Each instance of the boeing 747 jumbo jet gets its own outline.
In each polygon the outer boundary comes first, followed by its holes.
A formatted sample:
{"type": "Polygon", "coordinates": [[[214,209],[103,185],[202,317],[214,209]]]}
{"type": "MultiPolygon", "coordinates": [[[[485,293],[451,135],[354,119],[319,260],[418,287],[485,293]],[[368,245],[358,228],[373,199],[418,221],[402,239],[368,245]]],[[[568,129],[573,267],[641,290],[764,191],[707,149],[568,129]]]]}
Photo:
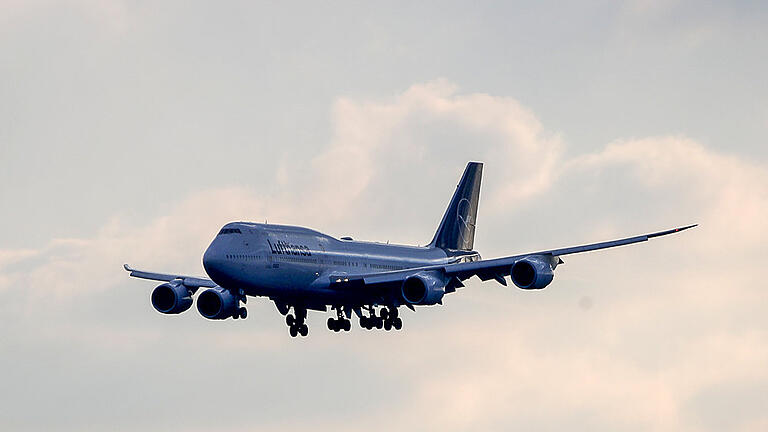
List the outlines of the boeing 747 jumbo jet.
{"type": "Polygon", "coordinates": [[[508,276],[519,289],[540,290],[550,284],[562,256],[637,243],[691,228],[695,225],[611,241],[484,260],[473,248],[483,163],[469,162],[436,232],[428,246],[420,247],[356,241],[348,237],[338,239],[311,229],[293,226],[240,222],[227,223],[218,233],[203,255],[203,265],[209,278],[200,278],[170,273],[155,273],[123,266],[134,277],[164,282],[151,292],[151,303],[159,313],[178,314],[190,309],[197,290],[204,289],[197,297],[197,309],[203,317],[213,320],[247,318],[245,304],[248,296],[269,298],[285,318],[292,337],[308,335],[307,311],[334,311],[326,324],[333,332],[350,331],[352,314],[359,318],[360,326],[366,329],[402,329],[399,307],[441,305],[444,296],[464,286],[463,281],[477,275],[482,281],[493,280],[506,286],[508,276]]]}

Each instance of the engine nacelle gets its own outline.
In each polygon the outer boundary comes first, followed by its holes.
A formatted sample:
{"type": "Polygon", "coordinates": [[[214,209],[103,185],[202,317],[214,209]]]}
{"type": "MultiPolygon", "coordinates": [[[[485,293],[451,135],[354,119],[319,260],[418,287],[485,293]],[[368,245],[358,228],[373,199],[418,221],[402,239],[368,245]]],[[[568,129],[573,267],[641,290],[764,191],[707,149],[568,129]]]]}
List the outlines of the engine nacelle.
{"type": "Polygon", "coordinates": [[[422,305],[432,305],[440,303],[445,293],[445,282],[441,277],[429,272],[420,272],[406,278],[403,283],[401,288],[402,296],[407,303],[422,305]]]}
{"type": "Polygon", "coordinates": [[[152,291],[151,298],[151,303],[156,310],[164,314],[178,314],[184,312],[190,308],[192,304],[192,299],[191,294],[188,288],[178,281],[171,282],[162,284],[158,286],[152,291]]]}
{"type": "Polygon", "coordinates": [[[554,273],[553,258],[545,256],[531,256],[516,262],[511,268],[511,278],[514,284],[521,289],[530,290],[534,290],[543,289],[553,281],[554,273]]]}
{"type": "Polygon", "coordinates": [[[238,306],[238,300],[231,292],[219,287],[206,290],[199,294],[197,301],[197,308],[199,312],[203,317],[214,320],[226,319],[233,316],[238,306]]]}

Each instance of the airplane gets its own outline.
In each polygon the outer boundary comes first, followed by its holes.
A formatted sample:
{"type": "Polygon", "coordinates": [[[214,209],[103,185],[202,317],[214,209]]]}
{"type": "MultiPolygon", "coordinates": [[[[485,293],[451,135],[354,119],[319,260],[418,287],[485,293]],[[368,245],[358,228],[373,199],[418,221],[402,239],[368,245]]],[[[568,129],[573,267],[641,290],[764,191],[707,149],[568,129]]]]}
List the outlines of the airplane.
{"type": "Polygon", "coordinates": [[[697,224],[622,239],[485,260],[473,249],[483,164],[479,162],[469,162],[431,241],[427,246],[413,246],[357,241],[349,237],[336,238],[305,227],[243,222],[231,222],[222,227],[203,255],[202,261],[208,279],[172,273],[158,273],[135,269],[126,264],[124,268],[132,277],[164,282],[151,292],[151,305],[162,314],[179,314],[190,309],[196,291],[203,289],[196,301],[198,312],[209,320],[242,319],[247,317],[246,303],[248,297],[266,297],[274,303],[287,324],[291,337],[308,336],[306,320],[308,311],[332,312],[326,323],[331,332],[350,331],[352,314],[358,317],[360,326],[365,329],[401,330],[403,324],[399,314],[400,306],[415,311],[415,306],[431,306],[441,304],[445,295],[465,286],[464,281],[476,275],[482,281],[494,280],[507,287],[507,276],[519,289],[540,290],[552,283],[555,269],[563,263],[562,256],[638,243],[692,228],[697,224]]]}

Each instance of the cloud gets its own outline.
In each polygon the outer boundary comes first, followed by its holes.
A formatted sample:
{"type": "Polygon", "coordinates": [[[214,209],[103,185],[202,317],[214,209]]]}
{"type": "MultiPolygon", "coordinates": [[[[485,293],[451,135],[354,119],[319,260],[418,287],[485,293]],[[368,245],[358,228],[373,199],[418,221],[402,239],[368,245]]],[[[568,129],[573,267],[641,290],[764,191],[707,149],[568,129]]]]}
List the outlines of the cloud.
{"type": "Polygon", "coordinates": [[[53,295],[62,298],[87,294],[111,288],[125,276],[119,271],[121,263],[130,259],[153,263],[160,267],[167,265],[177,266],[190,271],[199,272],[201,251],[216,229],[231,217],[259,213],[260,203],[246,190],[238,188],[202,191],[173,205],[168,214],[157,218],[145,225],[134,225],[120,217],[115,217],[104,225],[92,238],[53,239],[45,248],[35,251],[6,251],[0,255],[0,270],[5,270],[11,279],[0,285],[0,290],[22,285],[33,297],[53,295]]]}
{"type": "MultiPolygon", "coordinates": [[[[688,411],[688,405],[709,389],[732,381],[768,383],[768,377],[760,364],[768,359],[768,352],[760,346],[759,336],[701,335],[675,348],[676,353],[664,353],[644,340],[635,341],[665,361],[653,366],[639,364],[619,346],[610,342],[611,332],[600,331],[601,322],[594,324],[578,319],[566,327],[563,321],[552,317],[576,318],[571,311],[555,308],[548,317],[517,316],[515,320],[526,319],[524,324],[489,320],[443,328],[431,334],[431,350],[419,357],[427,363],[441,366],[419,377],[418,391],[405,405],[411,408],[409,419],[417,418],[431,407],[442,407],[439,415],[423,419],[430,428],[504,430],[511,428],[535,428],[543,430],[561,430],[569,425],[577,430],[700,430],[699,420],[709,413],[688,411]],[[541,339],[556,326],[564,339],[541,339]],[[585,343],[579,334],[585,330],[599,338],[585,343]],[[585,345],[569,343],[563,340],[570,337],[585,345]]],[[[750,418],[739,419],[733,423],[746,423],[763,419],[765,414],[752,412],[750,418]]],[[[747,403],[750,395],[733,392],[733,404],[747,403]]],[[[622,320],[612,320],[618,334],[627,333],[622,320]]],[[[393,367],[406,366],[397,361],[393,367]]]]}
{"type": "Polygon", "coordinates": [[[17,250],[0,250],[0,266],[4,266],[9,265],[34,255],[38,252],[30,249],[19,249],[17,250]]]}
{"type": "Polygon", "coordinates": [[[444,79],[412,86],[393,100],[382,102],[359,102],[344,98],[335,103],[334,112],[336,136],[329,150],[316,159],[315,163],[323,167],[332,166],[336,160],[363,173],[353,177],[355,185],[366,185],[372,172],[381,175],[382,169],[395,164],[404,164],[416,170],[440,168],[435,162],[444,160],[452,154],[473,154],[477,159],[506,161],[502,178],[504,187],[494,189],[511,199],[526,197],[546,189],[551,183],[556,174],[554,170],[561,157],[563,145],[557,135],[546,132],[534,114],[513,99],[482,94],[460,94],[456,86],[444,79]]]}
{"type": "MultiPolygon", "coordinates": [[[[475,428],[498,430],[512,428],[559,430],[579,425],[576,430],[716,430],[725,418],[729,429],[747,430],[766,421],[765,411],[743,408],[735,419],[722,409],[713,415],[707,401],[712,400],[711,389],[731,388],[733,383],[756,383],[751,386],[738,386],[728,394],[733,405],[752,406],[755,390],[768,384],[768,374],[761,365],[768,361],[768,352],[760,341],[768,335],[768,325],[758,307],[768,300],[758,268],[768,257],[764,246],[768,232],[768,169],[762,165],[710,150],[686,137],[660,137],[612,142],[604,150],[562,162],[557,181],[546,193],[548,199],[588,205],[591,225],[600,230],[605,209],[613,204],[611,196],[617,189],[626,208],[618,212],[628,217],[651,204],[648,220],[663,220],[683,213],[695,215],[703,227],[684,238],[669,239],[632,252],[633,259],[614,259],[609,252],[582,268],[582,273],[591,275],[604,304],[583,319],[571,305],[546,303],[531,310],[509,307],[514,324],[502,318],[486,317],[473,322],[449,323],[426,339],[447,342],[437,332],[451,335],[449,344],[424,362],[443,365],[438,373],[424,376],[415,401],[410,401],[414,418],[430,406],[447,406],[440,417],[430,418],[433,428],[460,430],[475,428]],[[614,285],[622,294],[607,294],[597,287],[611,287],[615,278],[605,276],[619,268],[625,277],[614,285]],[[456,365],[446,359],[461,359],[456,365]]],[[[506,313],[491,306],[486,313],[506,313]]],[[[558,273],[570,273],[573,268],[562,269],[558,273]]],[[[557,290],[558,277],[550,290],[557,290]]]]}
{"type": "MultiPolygon", "coordinates": [[[[200,384],[215,385],[224,376],[235,416],[223,424],[233,427],[289,430],[310,427],[352,430],[365,423],[373,430],[416,427],[448,430],[571,429],[596,430],[702,430],[721,423],[708,413],[722,388],[736,404],[767,384],[765,339],[768,320],[761,309],[768,299],[758,270],[767,258],[768,169],[760,164],[713,151],[683,135],[619,140],[594,153],[566,156],[564,139],[547,130],[533,113],[512,98],[461,92],[455,84],[441,79],[413,86],[391,97],[375,101],[343,96],[332,106],[333,137],[327,146],[278,166],[279,187],[273,194],[236,186],[202,191],[172,202],[148,223],[138,223],[118,214],[91,237],[53,240],[42,249],[0,251],[0,289],[9,299],[3,309],[15,322],[5,336],[22,353],[50,343],[65,359],[79,356],[128,369],[129,377],[149,367],[153,380],[114,397],[121,400],[143,392],[149,405],[155,393],[174,398],[204,394],[184,384],[190,375],[200,384]],[[210,323],[197,319],[194,311],[177,319],[153,315],[147,303],[125,304],[131,282],[119,266],[125,261],[159,270],[200,273],[200,256],[219,226],[236,219],[305,224],[333,232],[349,229],[374,238],[385,235],[404,241],[429,237],[465,162],[471,158],[487,162],[481,214],[483,250],[510,252],[510,244],[587,241],[690,220],[702,224],[695,232],[610,252],[569,257],[548,290],[532,293],[475,282],[447,300],[445,306],[406,315],[406,331],[395,334],[356,331],[346,336],[324,333],[320,317],[311,317],[312,337],[302,342],[285,337],[279,317],[266,302],[251,301],[248,322],[210,323]],[[167,367],[142,363],[156,355],[175,366],[169,379],[167,367]],[[253,400],[276,409],[248,418],[253,400]],[[144,325],[124,320],[141,312],[158,320],[144,325]],[[179,393],[151,383],[162,378],[180,385],[179,393]],[[312,401],[337,401],[312,412],[312,401]],[[260,376],[265,367],[281,379],[260,376]],[[280,413],[307,410],[301,418],[280,413]],[[588,297],[592,308],[578,307],[588,297]]],[[[763,410],[743,409],[728,426],[745,429],[768,422],[763,410]]],[[[155,413],[159,430],[176,421],[155,413]]],[[[184,420],[191,426],[203,420],[193,411],[184,420]]],[[[74,429],[87,417],[71,420],[74,429]]],[[[54,373],[50,380],[68,382],[54,373]]]]}
{"type": "Polygon", "coordinates": [[[658,137],[614,142],[598,153],[578,157],[568,162],[568,168],[575,171],[573,175],[598,175],[607,170],[625,170],[633,182],[657,193],[671,195],[683,200],[681,206],[696,208],[696,219],[711,235],[698,236],[691,241],[703,240],[696,246],[705,247],[709,253],[761,253],[768,238],[768,225],[764,216],[768,213],[768,167],[730,155],[714,152],[686,137],[658,137]]]}
{"type": "Polygon", "coordinates": [[[303,201],[327,214],[329,220],[343,221],[344,226],[355,231],[390,237],[394,241],[412,243],[428,239],[431,234],[424,227],[434,228],[452,192],[446,185],[456,182],[467,160],[504,161],[485,173],[484,203],[494,211],[512,208],[547,189],[555,179],[564,148],[560,137],[545,130],[535,115],[514,99],[483,94],[463,94],[449,81],[442,79],[414,85],[391,98],[380,100],[358,100],[347,97],[340,98],[333,106],[333,137],[330,143],[309,161],[311,175],[302,191],[310,196],[303,201]],[[391,225],[402,227],[396,233],[382,231],[382,215],[387,215],[391,225]],[[426,207],[434,209],[432,214],[426,214],[421,210],[426,207]],[[425,207],[413,206],[414,200],[423,203],[425,207]],[[419,188],[413,188],[418,178],[419,188]]]}

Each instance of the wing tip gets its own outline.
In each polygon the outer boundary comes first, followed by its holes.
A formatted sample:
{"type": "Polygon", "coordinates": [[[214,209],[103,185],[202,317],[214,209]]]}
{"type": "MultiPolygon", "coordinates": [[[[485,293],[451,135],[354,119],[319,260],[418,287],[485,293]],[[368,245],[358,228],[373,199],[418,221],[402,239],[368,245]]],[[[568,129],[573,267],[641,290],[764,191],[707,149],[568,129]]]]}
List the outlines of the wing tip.
{"type": "Polygon", "coordinates": [[[664,231],[653,233],[646,236],[646,237],[650,239],[651,238],[663,236],[680,232],[693,228],[698,226],[698,224],[692,224],[685,226],[676,228],[664,231]]]}
{"type": "Polygon", "coordinates": [[[126,263],[126,264],[123,265],[123,267],[126,271],[131,272],[134,270],[129,266],[130,265],[126,263]]]}

